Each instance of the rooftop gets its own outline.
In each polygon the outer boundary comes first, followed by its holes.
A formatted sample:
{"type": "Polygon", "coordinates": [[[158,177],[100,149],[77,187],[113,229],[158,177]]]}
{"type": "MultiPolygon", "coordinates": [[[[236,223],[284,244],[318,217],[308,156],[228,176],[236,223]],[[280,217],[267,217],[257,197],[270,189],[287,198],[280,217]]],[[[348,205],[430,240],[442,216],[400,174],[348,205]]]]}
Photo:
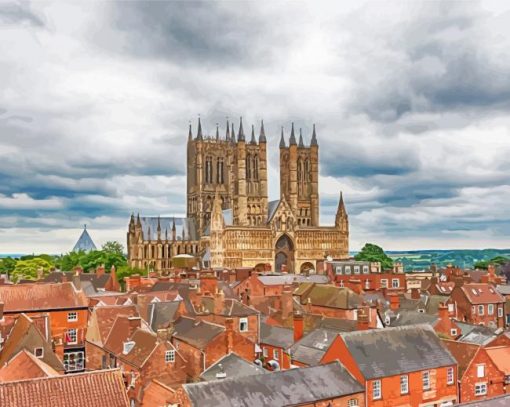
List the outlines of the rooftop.
{"type": "Polygon", "coordinates": [[[270,372],[255,364],[245,360],[234,353],[229,354],[224,356],[202,373],[201,378],[206,381],[229,378],[236,378],[255,375],[265,374],[270,372]]]}

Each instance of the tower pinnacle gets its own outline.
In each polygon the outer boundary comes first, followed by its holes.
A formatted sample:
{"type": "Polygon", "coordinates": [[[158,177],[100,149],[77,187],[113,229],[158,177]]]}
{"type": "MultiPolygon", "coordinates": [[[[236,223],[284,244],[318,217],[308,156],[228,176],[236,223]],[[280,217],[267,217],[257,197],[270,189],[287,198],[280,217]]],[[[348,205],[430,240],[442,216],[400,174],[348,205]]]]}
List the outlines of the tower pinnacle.
{"type": "Polygon", "coordinates": [[[243,127],[242,121],[242,117],[240,117],[240,122],[238,136],[238,141],[245,141],[245,137],[243,127]]]}
{"type": "Polygon", "coordinates": [[[203,137],[201,123],[200,116],[198,119],[198,125],[197,140],[203,140],[203,137]]]}
{"type": "Polygon", "coordinates": [[[297,144],[296,141],[294,129],[294,124],[292,121],[291,130],[291,134],[289,140],[289,145],[295,145],[297,144]]]}
{"type": "Polygon", "coordinates": [[[261,126],[259,138],[259,143],[266,143],[266,138],[265,133],[263,119],[261,122],[261,126]]]}
{"type": "Polygon", "coordinates": [[[281,128],[281,137],[279,147],[281,148],[285,148],[286,146],[284,137],[284,133],[283,126],[281,128]]]}

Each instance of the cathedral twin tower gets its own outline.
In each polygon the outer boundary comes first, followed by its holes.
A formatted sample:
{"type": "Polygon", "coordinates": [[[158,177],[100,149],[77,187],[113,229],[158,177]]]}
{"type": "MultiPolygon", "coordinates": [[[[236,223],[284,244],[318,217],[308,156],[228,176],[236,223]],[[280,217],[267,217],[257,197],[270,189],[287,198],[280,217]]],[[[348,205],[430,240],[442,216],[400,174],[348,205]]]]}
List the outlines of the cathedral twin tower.
{"type": "MultiPolygon", "coordinates": [[[[204,231],[209,223],[214,196],[218,192],[222,209],[231,209],[232,225],[243,226],[261,226],[266,224],[268,213],[267,141],[263,121],[257,139],[253,124],[248,142],[241,117],[236,137],[234,126],[227,121],[225,136],[220,138],[218,126],[215,137],[204,137],[199,118],[197,134],[193,137],[191,125],[189,131],[187,153],[187,216],[195,218],[201,231],[204,231]]],[[[314,124],[310,146],[305,146],[301,131],[297,142],[293,123],[287,147],[282,129],[280,144],[280,195],[285,197],[297,219],[298,226],[319,226],[318,171],[318,143],[314,124]]]]}
{"type": "Polygon", "coordinates": [[[172,270],[172,257],[182,254],[189,254],[199,258],[205,264],[215,268],[253,267],[266,270],[296,272],[313,271],[327,257],[339,259],[348,257],[349,223],[343,200],[340,195],[334,226],[319,226],[319,147],[314,124],[310,145],[305,145],[301,129],[297,138],[293,123],[287,144],[282,130],[279,147],[280,157],[280,200],[268,201],[267,141],[263,121],[256,137],[254,125],[246,135],[241,118],[237,132],[232,124],[227,121],[225,135],[220,137],[218,125],[214,136],[205,136],[199,119],[196,135],[189,129],[187,147],[187,217],[131,217],[127,235],[128,259],[130,266],[163,272],[172,270]]]}

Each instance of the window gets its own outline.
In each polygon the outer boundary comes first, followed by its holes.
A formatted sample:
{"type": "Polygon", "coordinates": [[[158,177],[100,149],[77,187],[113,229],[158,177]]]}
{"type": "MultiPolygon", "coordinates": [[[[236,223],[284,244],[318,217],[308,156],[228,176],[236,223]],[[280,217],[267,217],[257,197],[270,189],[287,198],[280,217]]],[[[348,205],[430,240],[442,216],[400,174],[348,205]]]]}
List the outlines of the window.
{"type": "Polygon", "coordinates": [[[381,382],[380,380],[376,380],[372,382],[372,396],[374,400],[379,399],[381,399],[381,382]]]}
{"type": "Polygon", "coordinates": [[[345,274],[351,274],[351,266],[345,266],[345,274]]]}
{"type": "Polygon", "coordinates": [[[35,348],[33,353],[35,357],[39,358],[43,358],[44,354],[44,349],[42,347],[38,347],[36,348],[35,348]]]}
{"type": "Polygon", "coordinates": [[[278,360],[279,360],[279,353],[278,349],[274,349],[273,352],[273,359],[278,360]]]}
{"type": "Polygon", "coordinates": [[[165,353],[165,362],[168,363],[174,363],[175,361],[175,350],[167,350],[165,353]]]}
{"type": "Polygon", "coordinates": [[[456,337],[457,335],[457,329],[453,328],[451,330],[451,336],[456,337]]]}
{"type": "Polygon", "coordinates": [[[483,314],[484,316],[484,307],[483,305],[479,305],[478,308],[478,315],[482,316],[483,314]]]}
{"type": "Polygon", "coordinates": [[[356,399],[349,399],[348,402],[347,406],[350,407],[358,407],[359,405],[358,400],[356,399]]]}
{"type": "Polygon", "coordinates": [[[342,274],[342,267],[340,266],[336,266],[335,271],[336,274],[339,275],[337,274],[342,274]]]}
{"type": "Polygon", "coordinates": [[[477,383],[475,386],[475,396],[487,395],[487,384],[485,383],[477,383]]]}
{"type": "Polygon", "coordinates": [[[354,274],[360,274],[360,267],[358,266],[354,266],[354,274]]]}
{"type": "Polygon", "coordinates": [[[449,385],[454,384],[454,368],[452,367],[448,367],[447,370],[447,384],[449,385]]]}
{"type": "Polygon", "coordinates": [[[77,352],[70,352],[64,353],[63,359],[65,371],[68,372],[72,372],[81,371],[85,369],[84,353],[82,350],[77,352]]]}
{"type": "Polygon", "coordinates": [[[265,346],[263,349],[263,357],[266,358],[268,357],[268,350],[265,346]]]}
{"type": "Polygon", "coordinates": [[[388,284],[388,280],[386,279],[381,279],[381,288],[387,288],[388,284]]]}
{"type": "Polygon", "coordinates": [[[239,328],[240,332],[247,332],[248,330],[248,318],[244,317],[245,318],[240,318],[239,323],[239,328]]]}
{"type": "Polygon", "coordinates": [[[430,372],[428,371],[424,371],[422,374],[423,390],[430,390],[431,387],[430,382],[430,372]]]}
{"type": "Polygon", "coordinates": [[[488,304],[488,315],[494,315],[494,304],[488,304]]]}
{"type": "Polygon", "coordinates": [[[78,316],[77,312],[68,312],[67,317],[67,321],[70,322],[74,322],[78,320],[78,316]]]}
{"type": "Polygon", "coordinates": [[[392,288],[399,288],[399,279],[392,279],[392,288]]]}
{"type": "Polygon", "coordinates": [[[339,285],[339,287],[343,288],[344,286],[344,281],[342,280],[340,280],[339,285]]]}
{"type": "Polygon", "coordinates": [[[450,304],[452,303],[448,304],[448,311],[449,313],[453,313],[454,311],[454,304],[450,304]]]}
{"type": "Polygon", "coordinates": [[[480,378],[481,378],[485,376],[485,366],[484,364],[481,364],[477,365],[477,377],[480,378]]]}
{"type": "Polygon", "coordinates": [[[408,375],[404,375],[400,376],[400,390],[401,394],[406,394],[409,392],[408,379],[408,375]]]}
{"type": "Polygon", "coordinates": [[[369,272],[369,267],[365,265],[364,267],[363,265],[363,272],[364,274],[368,274],[369,272]]]}
{"type": "Polygon", "coordinates": [[[503,309],[504,308],[500,307],[498,309],[498,317],[503,317],[503,309]]]}
{"type": "Polygon", "coordinates": [[[77,330],[75,329],[68,329],[66,333],[66,343],[69,344],[76,344],[77,342],[77,330]]]}

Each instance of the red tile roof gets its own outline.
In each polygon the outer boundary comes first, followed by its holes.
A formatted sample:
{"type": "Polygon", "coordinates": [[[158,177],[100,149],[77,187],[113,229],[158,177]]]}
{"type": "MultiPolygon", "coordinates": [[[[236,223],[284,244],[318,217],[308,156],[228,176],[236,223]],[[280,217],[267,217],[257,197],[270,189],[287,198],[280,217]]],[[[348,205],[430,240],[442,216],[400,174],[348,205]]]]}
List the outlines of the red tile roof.
{"type": "Polygon", "coordinates": [[[500,371],[501,371],[506,375],[510,375],[510,347],[506,346],[487,348],[486,350],[489,356],[500,371]]]}
{"type": "Polygon", "coordinates": [[[501,303],[505,302],[504,298],[496,291],[495,287],[490,284],[482,283],[471,283],[467,284],[464,284],[461,288],[472,305],[473,304],[501,303]]]}
{"type": "Polygon", "coordinates": [[[28,284],[6,285],[0,285],[0,302],[4,302],[4,313],[28,312],[61,309],[69,309],[86,308],[88,305],[88,300],[82,291],[77,291],[71,282],[56,284],[28,284]]]}
{"type": "Polygon", "coordinates": [[[91,315],[89,325],[87,332],[87,341],[94,343],[100,346],[103,346],[116,319],[120,315],[124,315],[128,317],[139,316],[136,306],[132,305],[126,306],[113,305],[115,306],[101,306],[95,307],[91,315]]]}
{"type": "Polygon", "coordinates": [[[119,370],[104,370],[78,374],[26,380],[4,383],[0,383],[0,398],[2,407],[52,407],[59,406],[64,407],[68,406],[79,407],[129,407],[129,402],[122,376],[119,370]]]}
{"type": "Polygon", "coordinates": [[[50,366],[45,363],[26,350],[24,349],[17,354],[4,366],[0,370],[0,382],[4,382],[45,377],[56,376],[60,374],[50,366]]]}

